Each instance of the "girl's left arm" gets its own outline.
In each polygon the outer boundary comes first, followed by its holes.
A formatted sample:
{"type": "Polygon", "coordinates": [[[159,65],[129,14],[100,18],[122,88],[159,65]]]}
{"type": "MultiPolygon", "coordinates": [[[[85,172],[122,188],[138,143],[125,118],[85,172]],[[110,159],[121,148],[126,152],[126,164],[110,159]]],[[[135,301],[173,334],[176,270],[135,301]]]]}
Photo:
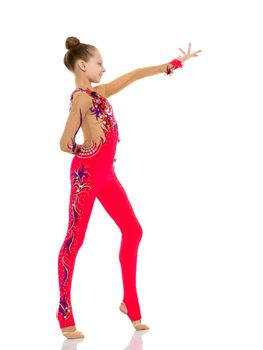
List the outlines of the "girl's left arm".
{"type": "Polygon", "coordinates": [[[191,53],[191,43],[189,43],[187,54],[186,52],[179,48],[183,55],[184,56],[179,56],[171,61],[167,63],[160,65],[154,66],[150,66],[142,68],[135,69],[135,70],[123,75],[109,83],[100,85],[100,87],[104,93],[105,96],[108,97],[118,92],[133,82],[139,79],[156,74],[161,73],[165,73],[168,75],[172,74],[174,69],[179,68],[177,67],[182,67],[182,63],[183,63],[187,60],[192,57],[197,57],[197,54],[203,50],[199,50],[191,53]]]}
{"type": "Polygon", "coordinates": [[[125,74],[110,82],[105,84],[101,84],[100,87],[102,90],[106,98],[107,98],[112,95],[115,94],[130,84],[139,79],[157,74],[166,72],[167,66],[170,68],[173,67],[171,63],[166,63],[161,65],[153,66],[149,66],[141,68],[139,68],[125,74]]]}

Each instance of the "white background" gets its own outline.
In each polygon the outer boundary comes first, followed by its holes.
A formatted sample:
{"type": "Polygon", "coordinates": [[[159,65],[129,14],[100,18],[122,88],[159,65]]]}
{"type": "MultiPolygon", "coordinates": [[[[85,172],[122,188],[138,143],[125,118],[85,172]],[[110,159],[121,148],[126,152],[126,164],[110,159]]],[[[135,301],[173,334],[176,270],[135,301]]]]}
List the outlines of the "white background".
{"type": "MultiPolygon", "coordinates": [[[[77,256],[72,287],[72,300],[77,328],[86,334],[78,349],[118,349],[145,350],[152,349],[262,349],[263,284],[262,279],[262,198],[263,193],[262,140],[262,17],[259,1],[105,1],[10,2],[1,4],[1,183],[2,187],[1,232],[1,349],[75,349],[77,341],[66,340],[61,333],[55,315],[58,305],[57,257],[65,236],[68,222],[68,206],[70,186],[69,171],[73,155],[60,151],[59,142],[68,114],[70,94],[75,88],[74,77],[63,64],[67,36],[76,36],[83,42],[96,46],[101,52],[106,70],[101,83],[109,82],[121,75],[138,68],[166,63],[181,54],[179,47],[186,51],[191,41],[193,51],[202,50],[198,57],[192,58],[170,76],[159,74],[136,81],[109,99],[119,126],[121,141],[117,146],[115,171],[127,193],[143,229],[143,237],[138,251],[137,286],[143,321],[151,327],[147,333],[135,332],[129,319],[118,308],[123,296],[121,273],[118,257],[121,238],[121,232],[96,198],[84,243],[77,256]]],[[[77,142],[83,141],[79,131],[77,142]]]]}

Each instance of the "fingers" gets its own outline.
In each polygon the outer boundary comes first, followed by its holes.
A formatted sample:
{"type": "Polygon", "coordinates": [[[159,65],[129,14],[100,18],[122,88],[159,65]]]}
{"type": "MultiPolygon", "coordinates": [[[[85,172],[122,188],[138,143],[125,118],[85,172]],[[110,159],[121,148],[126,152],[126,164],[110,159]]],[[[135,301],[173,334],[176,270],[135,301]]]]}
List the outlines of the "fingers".
{"type": "Polygon", "coordinates": [[[193,52],[192,55],[197,56],[199,56],[196,54],[202,51],[203,50],[200,50],[193,52]]]}
{"type": "MultiPolygon", "coordinates": [[[[188,50],[187,54],[190,54],[191,47],[191,43],[190,42],[188,46],[188,50]]],[[[183,51],[180,47],[179,49],[185,56],[185,51],[183,51]]]]}
{"type": "MultiPolygon", "coordinates": [[[[187,56],[197,57],[197,53],[202,52],[202,50],[199,50],[194,52],[190,54],[191,48],[191,43],[189,43],[188,47],[187,56]]],[[[180,47],[179,50],[185,55],[186,55],[184,49],[183,51],[180,47]]]]}

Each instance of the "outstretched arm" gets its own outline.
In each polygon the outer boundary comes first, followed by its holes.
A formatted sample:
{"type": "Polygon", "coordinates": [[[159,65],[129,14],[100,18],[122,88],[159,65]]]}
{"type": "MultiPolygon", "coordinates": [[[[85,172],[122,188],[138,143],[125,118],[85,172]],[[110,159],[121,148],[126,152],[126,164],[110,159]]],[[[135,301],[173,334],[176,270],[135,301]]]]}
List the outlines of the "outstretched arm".
{"type": "Polygon", "coordinates": [[[160,73],[165,73],[166,71],[167,65],[170,69],[173,66],[169,63],[159,65],[155,66],[149,66],[141,68],[136,69],[123,75],[112,81],[108,83],[100,85],[105,96],[107,98],[112,95],[118,92],[130,84],[139,79],[150,76],[160,73]]]}
{"type": "Polygon", "coordinates": [[[186,54],[180,47],[180,51],[185,55],[179,56],[171,61],[167,63],[160,65],[154,66],[150,66],[142,68],[135,69],[135,70],[123,75],[116,79],[108,83],[99,86],[103,92],[106,97],[108,97],[116,93],[130,84],[135,81],[142,78],[156,74],[161,73],[165,73],[170,76],[175,68],[182,67],[182,63],[183,63],[187,60],[192,57],[197,57],[197,53],[201,52],[203,50],[199,50],[191,53],[191,43],[189,43],[188,50],[186,54]]]}

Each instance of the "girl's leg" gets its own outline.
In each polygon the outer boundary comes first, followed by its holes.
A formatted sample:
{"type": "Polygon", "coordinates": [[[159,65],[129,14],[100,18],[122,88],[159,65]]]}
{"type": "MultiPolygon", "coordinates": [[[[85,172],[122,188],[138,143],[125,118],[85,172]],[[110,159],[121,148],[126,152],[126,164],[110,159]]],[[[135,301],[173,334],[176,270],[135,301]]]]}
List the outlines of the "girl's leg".
{"type": "Polygon", "coordinates": [[[68,227],[65,239],[60,250],[58,258],[58,272],[60,296],[59,306],[57,316],[61,328],[63,328],[75,325],[71,303],[71,285],[75,262],[76,257],[79,250],[83,243],[88,223],[96,196],[89,168],[85,163],[76,158],[73,158],[70,173],[71,188],[69,208],[69,216],[68,227]]]}
{"type": "Polygon", "coordinates": [[[112,218],[121,230],[122,237],[119,255],[119,258],[121,266],[124,292],[124,296],[123,301],[127,307],[128,311],[127,314],[131,321],[140,320],[141,316],[136,287],[136,277],[137,255],[138,248],[142,235],[142,228],[136,217],[126,193],[124,189],[114,173],[113,175],[105,185],[98,193],[97,197],[107,212],[112,218]]]}

